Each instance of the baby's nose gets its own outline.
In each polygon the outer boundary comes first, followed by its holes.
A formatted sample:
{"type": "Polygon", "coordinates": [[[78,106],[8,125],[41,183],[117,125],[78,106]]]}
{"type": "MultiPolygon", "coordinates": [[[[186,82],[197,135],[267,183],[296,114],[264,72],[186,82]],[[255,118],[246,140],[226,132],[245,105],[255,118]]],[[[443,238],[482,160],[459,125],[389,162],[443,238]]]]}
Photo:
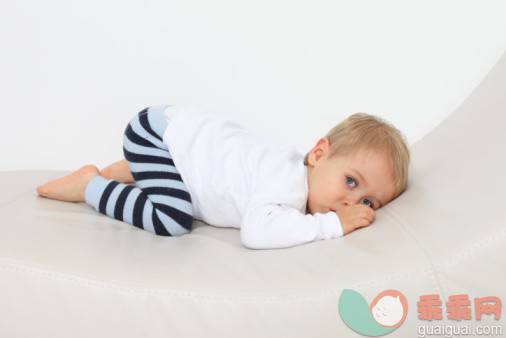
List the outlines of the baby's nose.
{"type": "Polygon", "coordinates": [[[360,203],[360,200],[357,199],[352,196],[348,196],[348,197],[344,199],[343,204],[347,206],[351,206],[360,203]]]}
{"type": "Polygon", "coordinates": [[[342,203],[346,206],[351,206],[357,204],[357,203],[351,200],[346,200],[342,203]]]}

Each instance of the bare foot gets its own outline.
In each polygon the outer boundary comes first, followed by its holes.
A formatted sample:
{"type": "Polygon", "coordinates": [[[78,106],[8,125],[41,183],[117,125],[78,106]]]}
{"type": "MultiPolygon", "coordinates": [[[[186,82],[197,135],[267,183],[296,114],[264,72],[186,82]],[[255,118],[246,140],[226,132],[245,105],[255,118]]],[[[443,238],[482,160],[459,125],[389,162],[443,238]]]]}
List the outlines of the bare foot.
{"type": "Polygon", "coordinates": [[[127,163],[125,159],[111,164],[100,171],[100,175],[106,179],[113,179],[121,183],[133,183],[135,182],[127,163]]]}
{"type": "Polygon", "coordinates": [[[37,192],[43,197],[64,201],[75,202],[85,202],[85,190],[90,180],[94,177],[101,175],[97,167],[93,165],[86,165],[70,174],[61,178],[51,181],[37,188],[37,192]]]}

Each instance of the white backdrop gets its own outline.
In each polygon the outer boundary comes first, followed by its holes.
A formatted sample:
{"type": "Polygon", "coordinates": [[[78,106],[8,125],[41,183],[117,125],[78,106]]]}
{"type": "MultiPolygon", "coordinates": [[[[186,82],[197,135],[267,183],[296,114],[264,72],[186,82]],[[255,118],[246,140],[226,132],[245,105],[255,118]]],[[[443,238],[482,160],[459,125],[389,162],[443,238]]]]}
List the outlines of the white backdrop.
{"type": "Polygon", "coordinates": [[[0,170],[50,169],[73,170],[91,162],[100,168],[123,157],[122,144],[123,131],[131,118],[145,107],[158,104],[191,105],[224,115],[276,142],[292,144],[305,153],[336,123],[356,111],[380,115],[395,124],[413,144],[453,111],[483,78],[506,49],[506,1],[404,1],[343,1],[329,0],[311,1],[277,0],[238,1],[227,0],[135,1],[43,1],[0,1],[0,158],[0,170]]]}

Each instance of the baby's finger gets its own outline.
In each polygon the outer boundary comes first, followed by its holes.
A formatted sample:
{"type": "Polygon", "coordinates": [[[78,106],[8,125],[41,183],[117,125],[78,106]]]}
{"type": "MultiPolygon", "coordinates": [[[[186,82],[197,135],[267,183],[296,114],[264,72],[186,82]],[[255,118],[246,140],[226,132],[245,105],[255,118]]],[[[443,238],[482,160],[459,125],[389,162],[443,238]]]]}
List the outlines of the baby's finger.
{"type": "Polygon", "coordinates": [[[365,207],[364,211],[367,215],[367,219],[369,219],[371,223],[375,218],[375,210],[370,207],[366,206],[366,209],[365,207]]]}
{"type": "Polygon", "coordinates": [[[359,216],[368,220],[371,222],[373,222],[375,218],[375,213],[373,209],[369,207],[365,206],[365,208],[360,211],[359,216]]]}
{"type": "Polygon", "coordinates": [[[365,227],[371,224],[371,222],[366,218],[358,218],[354,220],[354,224],[355,228],[358,228],[365,227]]]}
{"type": "Polygon", "coordinates": [[[375,218],[375,211],[371,208],[369,208],[369,212],[372,217],[371,222],[373,222],[375,218]]]}

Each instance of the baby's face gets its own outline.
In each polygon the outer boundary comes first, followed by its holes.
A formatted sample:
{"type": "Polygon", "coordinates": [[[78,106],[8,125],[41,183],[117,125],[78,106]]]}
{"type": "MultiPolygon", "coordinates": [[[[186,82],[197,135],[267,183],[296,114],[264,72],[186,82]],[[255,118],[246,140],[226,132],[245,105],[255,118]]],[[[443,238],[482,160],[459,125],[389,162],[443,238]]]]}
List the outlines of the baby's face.
{"type": "Polygon", "coordinates": [[[331,211],[338,211],[346,206],[362,203],[371,207],[375,210],[386,204],[393,199],[395,188],[387,154],[383,152],[378,152],[362,149],[347,155],[336,155],[329,158],[329,146],[328,139],[322,138],[312,151],[308,159],[308,183],[309,191],[307,205],[307,212],[311,214],[317,213],[327,213],[331,211]]]}

